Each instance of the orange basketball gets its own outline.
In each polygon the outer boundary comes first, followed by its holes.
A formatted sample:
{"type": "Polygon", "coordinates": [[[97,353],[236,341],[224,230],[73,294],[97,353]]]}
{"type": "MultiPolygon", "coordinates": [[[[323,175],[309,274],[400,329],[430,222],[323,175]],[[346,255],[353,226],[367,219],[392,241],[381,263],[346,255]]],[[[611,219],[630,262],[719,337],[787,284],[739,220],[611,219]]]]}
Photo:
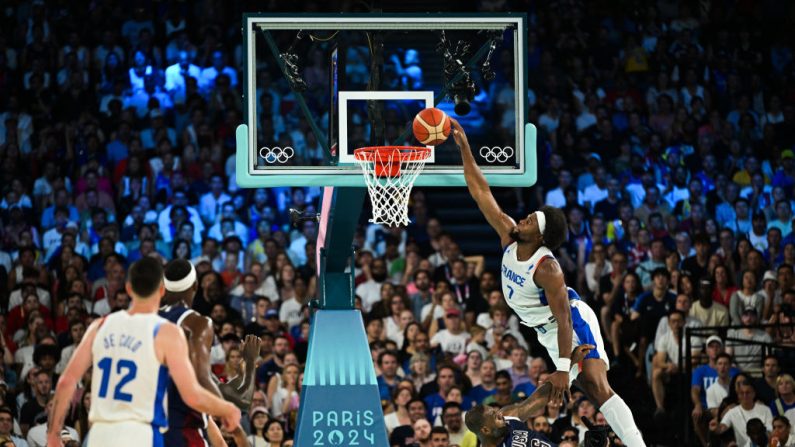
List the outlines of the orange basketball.
{"type": "Polygon", "coordinates": [[[444,142],[448,138],[451,128],[450,118],[441,110],[436,108],[426,108],[417,114],[413,122],[413,132],[415,137],[421,144],[431,146],[436,146],[444,142]]]}

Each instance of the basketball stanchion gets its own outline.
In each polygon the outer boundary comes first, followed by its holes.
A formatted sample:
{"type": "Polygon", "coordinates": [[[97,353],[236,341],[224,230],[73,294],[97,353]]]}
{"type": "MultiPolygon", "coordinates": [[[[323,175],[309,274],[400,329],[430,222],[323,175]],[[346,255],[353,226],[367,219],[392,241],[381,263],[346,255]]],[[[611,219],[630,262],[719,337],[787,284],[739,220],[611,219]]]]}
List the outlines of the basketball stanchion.
{"type": "Polygon", "coordinates": [[[323,188],[321,207],[304,213],[290,212],[290,221],[294,226],[316,220],[318,237],[316,247],[317,295],[309,298],[311,324],[304,377],[294,435],[296,447],[333,446],[390,447],[377,382],[361,311],[356,308],[356,233],[363,223],[359,220],[368,194],[373,208],[368,222],[396,228],[410,224],[409,201],[414,185],[430,188],[466,187],[463,162],[451,136],[453,118],[464,119],[466,125],[479,128],[468,137],[471,148],[487,148],[476,158],[489,185],[508,187],[532,186],[536,181],[536,129],[527,120],[527,17],[525,13],[458,14],[371,14],[364,16],[343,14],[280,14],[266,13],[243,14],[243,55],[246,63],[240,84],[243,90],[245,122],[236,129],[235,183],[242,188],[323,188]],[[493,105],[474,101],[472,69],[490,66],[496,53],[508,63],[513,94],[503,91],[499,123],[491,118],[493,105]],[[347,56],[352,48],[364,48],[362,56],[372,61],[368,69],[383,71],[392,64],[390,54],[403,54],[422,71],[422,82],[391,83],[388,76],[373,76],[365,88],[358,85],[358,62],[347,56]],[[278,123],[274,118],[285,111],[259,103],[271,82],[287,86],[297,105],[290,118],[278,123]],[[317,58],[328,67],[328,82],[305,82],[300,67],[317,58]],[[442,36],[436,47],[443,46],[442,68],[438,58],[412,54],[413,48],[426,48],[431,36],[442,36]],[[303,145],[280,136],[300,133],[308,138],[303,145]],[[456,47],[448,46],[444,32],[456,37],[456,47]],[[312,47],[294,44],[304,38],[315,43],[312,47]],[[262,76],[262,67],[269,67],[270,80],[262,76]],[[470,114],[465,110],[477,106],[480,113],[470,114]],[[384,39],[387,34],[400,38],[384,39]]]}

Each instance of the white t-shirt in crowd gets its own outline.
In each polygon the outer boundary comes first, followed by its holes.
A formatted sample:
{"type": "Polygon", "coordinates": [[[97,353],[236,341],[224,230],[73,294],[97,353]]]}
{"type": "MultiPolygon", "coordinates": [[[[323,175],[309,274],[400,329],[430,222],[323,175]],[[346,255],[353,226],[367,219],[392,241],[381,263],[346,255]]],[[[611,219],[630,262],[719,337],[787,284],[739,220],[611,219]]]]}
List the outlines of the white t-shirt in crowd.
{"type": "Polygon", "coordinates": [[[448,329],[443,329],[435,334],[430,341],[432,346],[439,345],[443,351],[457,355],[465,352],[467,340],[471,337],[469,333],[465,331],[455,335],[451,333],[448,329]]]}
{"type": "Polygon", "coordinates": [[[739,447],[746,447],[750,445],[750,440],[746,434],[746,425],[748,421],[754,418],[759,418],[765,425],[768,432],[772,431],[772,413],[769,407],[757,401],[751,410],[745,410],[739,405],[733,408],[726,413],[720,423],[733,429],[736,441],[739,447]]]}
{"type": "Polygon", "coordinates": [[[361,297],[363,309],[369,313],[371,310],[373,305],[381,299],[380,293],[382,284],[371,279],[357,286],[355,290],[355,294],[361,297]]]}
{"type": "Polygon", "coordinates": [[[716,381],[706,389],[706,393],[707,407],[709,409],[718,408],[725,397],[726,398],[728,395],[728,385],[725,386],[716,381]]]}
{"type": "Polygon", "coordinates": [[[566,200],[564,191],[559,187],[547,192],[545,196],[545,204],[554,207],[558,208],[562,208],[566,206],[566,200]]]}
{"type": "MultiPolygon", "coordinates": [[[[483,312],[478,315],[476,319],[476,324],[484,328],[491,328],[493,325],[493,320],[488,312],[483,312]]],[[[514,332],[519,332],[519,324],[517,316],[513,313],[508,319],[508,327],[514,332]]]]}
{"type": "Polygon", "coordinates": [[[279,317],[282,322],[287,322],[288,329],[300,324],[303,318],[301,310],[302,306],[295,298],[291,298],[282,302],[279,311],[279,317]]]}
{"type": "Polygon", "coordinates": [[[400,327],[395,321],[392,317],[383,318],[383,323],[385,330],[387,338],[395,342],[398,347],[402,346],[404,339],[403,335],[403,331],[400,327]]]}
{"type": "Polygon", "coordinates": [[[93,308],[93,312],[100,316],[104,316],[109,314],[111,312],[111,308],[108,302],[107,296],[100,300],[95,302],[93,308]]]}
{"type": "MultiPolygon", "coordinates": [[[[421,310],[421,321],[424,321],[430,312],[433,307],[433,303],[425,304],[421,310]]],[[[444,317],[444,309],[438,304],[434,309],[433,319],[438,319],[444,317]]]]}
{"type": "Polygon", "coordinates": [[[673,332],[669,331],[656,340],[655,341],[655,352],[664,352],[668,355],[668,359],[677,366],[679,365],[680,349],[680,343],[676,339],[673,332]]]}
{"type": "MultiPolygon", "coordinates": [[[[8,307],[9,311],[17,306],[23,303],[22,289],[18,289],[11,292],[9,296],[8,307]]],[[[51,296],[49,292],[41,287],[37,287],[36,294],[39,298],[39,302],[43,305],[49,309],[52,309],[51,304],[51,296]]]]}
{"type": "MultiPolygon", "coordinates": [[[[27,442],[30,447],[47,447],[47,424],[40,424],[30,429],[27,436],[27,442]]],[[[64,429],[68,431],[71,438],[79,443],[80,441],[80,437],[76,430],[72,427],[64,426],[64,429]]]]}

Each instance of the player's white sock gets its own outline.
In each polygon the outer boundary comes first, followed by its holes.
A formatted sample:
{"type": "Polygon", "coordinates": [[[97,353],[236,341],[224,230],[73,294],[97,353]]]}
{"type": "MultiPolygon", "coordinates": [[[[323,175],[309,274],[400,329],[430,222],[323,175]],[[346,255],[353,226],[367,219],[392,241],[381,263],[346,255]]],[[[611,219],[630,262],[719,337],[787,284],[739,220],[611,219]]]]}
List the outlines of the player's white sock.
{"type": "Polygon", "coordinates": [[[624,401],[618,394],[614,394],[601,406],[600,410],[612,429],[627,447],[645,447],[645,443],[639,430],[636,425],[631,411],[624,401]]]}

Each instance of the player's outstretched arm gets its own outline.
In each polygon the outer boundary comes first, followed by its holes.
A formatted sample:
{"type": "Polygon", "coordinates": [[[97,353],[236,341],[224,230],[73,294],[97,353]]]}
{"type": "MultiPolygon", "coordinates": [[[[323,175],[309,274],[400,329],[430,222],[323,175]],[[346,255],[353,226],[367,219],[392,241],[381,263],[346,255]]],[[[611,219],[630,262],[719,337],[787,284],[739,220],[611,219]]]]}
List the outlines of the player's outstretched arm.
{"type": "Polygon", "coordinates": [[[182,398],[188,406],[197,411],[221,418],[226,429],[230,431],[239,425],[241,415],[240,411],[236,406],[217,397],[203,388],[197,380],[195,371],[189,360],[187,343],[182,329],[171,323],[162,323],[156,339],[156,346],[163,359],[163,363],[167,366],[182,398]]]}
{"type": "Polygon", "coordinates": [[[218,386],[225,399],[233,403],[243,410],[247,410],[250,406],[255,388],[256,364],[260,354],[260,347],[261,341],[259,337],[252,335],[248,335],[244,340],[242,350],[245,363],[244,375],[236,378],[225,384],[219,384],[218,386]]]}
{"type": "Polygon", "coordinates": [[[548,402],[553,388],[549,382],[545,382],[540,386],[527,398],[520,402],[504,407],[500,412],[506,417],[516,417],[523,421],[529,419],[534,414],[544,408],[548,402]]]}
{"type": "Polygon", "coordinates": [[[510,231],[516,224],[514,220],[502,211],[491,192],[487,181],[476,162],[472,153],[464,130],[455,119],[450,118],[452,127],[453,137],[461,152],[464,170],[464,176],[470,193],[488,222],[498,232],[503,247],[511,243],[510,231]]]}
{"type": "Polygon", "coordinates": [[[63,426],[65,417],[77,385],[85,373],[92,366],[92,357],[91,350],[98,328],[103,320],[101,319],[95,321],[90,325],[80,343],[73,354],[57,385],[54,400],[54,406],[48,424],[48,446],[62,446],[60,433],[63,426]]]}
{"type": "Polygon", "coordinates": [[[211,372],[210,357],[210,353],[214,337],[214,333],[212,323],[208,318],[195,313],[192,313],[182,321],[182,326],[188,330],[187,340],[189,347],[190,361],[195,371],[198,382],[204,389],[219,397],[223,397],[222,393],[214,380],[211,372]]]}
{"type": "MultiPolygon", "coordinates": [[[[551,382],[545,382],[532,393],[529,397],[522,401],[505,407],[501,411],[504,416],[511,416],[516,417],[523,421],[528,419],[545,407],[550,398],[553,388],[551,382]]],[[[571,362],[576,363],[582,361],[587,354],[596,347],[592,345],[581,345],[574,349],[571,355],[571,362]]]]}
{"type": "MultiPolygon", "coordinates": [[[[537,285],[543,288],[552,314],[558,325],[557,338],[559,354],[562,358],[572,345],[573,332],[570,307],[567,288],[565,284],[563,273],[558,263],[553,260],[546,260],[538,266],[533,278],[537,285]]],[[[562,403],[564,395],[569,392],[569,368],[564,368],[554,372],[549,379],[553,387],[553,392],[550,398],[553,402],[562,403]]],[[[565,362],[570,364],[569,358],[565,356],[565,362]]]]}

